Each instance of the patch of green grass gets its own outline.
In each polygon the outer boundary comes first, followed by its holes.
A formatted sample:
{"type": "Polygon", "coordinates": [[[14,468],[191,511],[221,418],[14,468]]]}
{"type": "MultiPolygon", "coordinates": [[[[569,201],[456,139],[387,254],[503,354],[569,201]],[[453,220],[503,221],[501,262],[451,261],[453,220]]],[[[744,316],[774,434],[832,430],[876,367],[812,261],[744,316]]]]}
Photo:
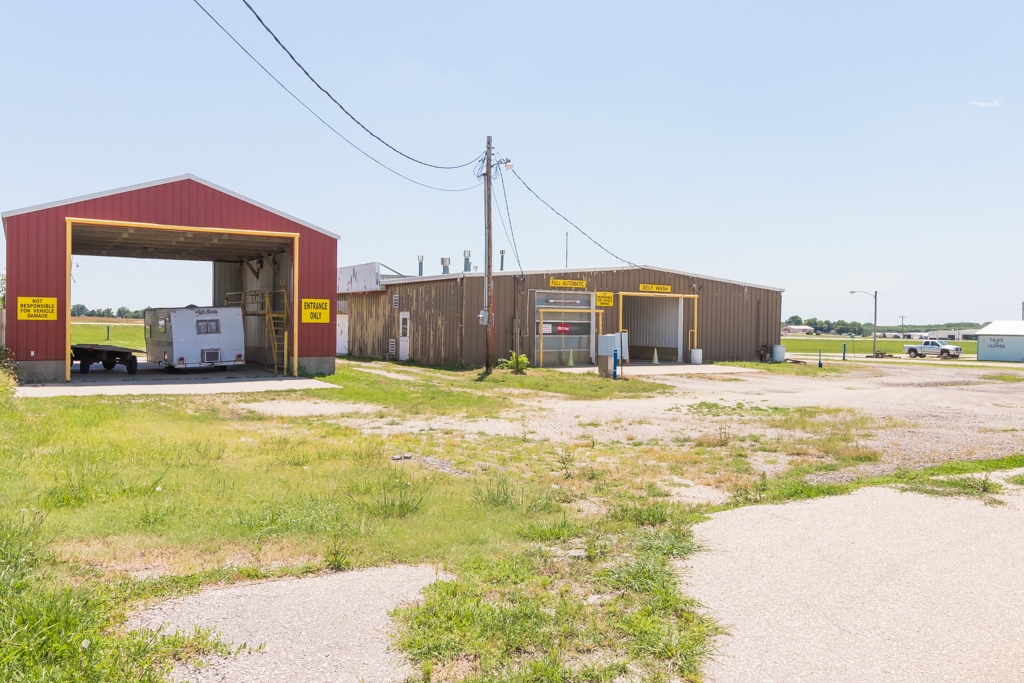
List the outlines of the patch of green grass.
{"type": "Polygon", "coordinates": [[[1019,474],[1007,478],[1006,481],[1011,484],[1019,486],[1024,486],[1024,474],[1019,474]]]}
{"type": "Polygon", "coordinates": [[[526,540],[544,542],[561,541],[579,536],[583,531],[584,527],[568,519],[566,515],[554,520],[531,520],[518,525],[516,529],[518,535],[526,540]]]}
{"type": "Polygon", "coordinates": [[[516,375],[506,371],[495,371],[489,375],[481,374],[476,382],[481,386],[491,388],[511,388],[554,393],[578,400],[599,400],[611,398],[637,398],[671,392],[671,388],[659,383],[636,379],[625,381],[617,381],[601,377],[594,373],[573,373],[541,368],[531,368],[525,375],[516,375]]]}
{"type": "Polygon", "coordinates": [[[1010,373],[997,373],[995,374],[988,374],[982,375],[982,379],[1010,383],[1017,383],[1024,382],[1024,374],[1010,373]]]}
{"type": "Polygon", "coordinates": [[[118,346],[141,351],[145,351],[144,324],[109,324],[110,338],[107,339],[108,324],[78,323],[73,322],[71,326],[71,344],[86,344],[118,346]]]}
{"type": "Polygon", "coordinates": [[[823,367],[819,368],[816,362],[796,363],[763,363],[734,361],[736,362],[720,362],[715,365],[751,368],[777,374],[782,374],[802,376],[828,376],[844,374],[848,371],[848,367],[832,362],[823,362],[823,367]]]}
{"type": "MultiPolygon", "coordinates": [[[[841,354],[845,343],[848,356],[854,355],[854,350],[858,356],[870,355],[872,347],[872,338],[857,338],[853,340],[846,338],[835,338],[815,336],[805,337],[783,337],[781,342],[789,353],[816,353],[820,350],[824,353],[841,354]]],[[[877,347],[879,351],[896,355],[904,354],[904,345],[918,344],[921,340],[889,339],[877,339],[877,347]]],[[[965,354],[977,354],[977,342],[970,340],[948,342],[952,345],[960,346],[965,354]]]]}

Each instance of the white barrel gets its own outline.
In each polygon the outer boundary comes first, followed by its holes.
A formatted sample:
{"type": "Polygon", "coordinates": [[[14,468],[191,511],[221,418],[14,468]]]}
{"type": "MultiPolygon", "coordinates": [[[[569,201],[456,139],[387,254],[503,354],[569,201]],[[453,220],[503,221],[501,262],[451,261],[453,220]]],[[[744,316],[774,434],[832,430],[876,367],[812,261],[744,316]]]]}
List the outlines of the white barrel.
{"type": "Polygon", "coordinates": [[[786,351],[785,346],[781,345],[774,345],[772,352],[772,359],[774,363],[784,363],[786,359],[786,351]]]}
{"type": "Polygon", "coordinates": [[[691,349],[690,358],[690,363],[694,365],[702,365],[702,349],[691,349]]]}

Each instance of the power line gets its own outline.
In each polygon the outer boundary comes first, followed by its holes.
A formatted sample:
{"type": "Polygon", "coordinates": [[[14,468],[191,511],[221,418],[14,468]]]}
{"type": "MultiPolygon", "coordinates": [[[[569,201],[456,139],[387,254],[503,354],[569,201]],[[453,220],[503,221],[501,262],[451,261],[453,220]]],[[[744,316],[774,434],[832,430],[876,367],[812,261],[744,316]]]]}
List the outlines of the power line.
{"type": "Polygon", "coordinates": [[[514,168],[512,172],[528,191],[535,196],[538,200],[566,222],[574,228],[602,250],[616,259],[631,266],[638,267],[637,264],[622,258],[609,250],[557,210],[550,204],[538,195],[521,177],[514,168]]]}
{"type": "MultiPolygon", "coordinates": [[[[511,232],[510,244],[522,275],[523,271],[512,225],[512,221],[507,199],[507,195],[500,162],[497,167],[499,180],[501,184],[505,206],[505,211],[508,216],[508,224],[509,228],[506,232],[506,237],[509,237],[508,233],[511,232]]],[[[499,217],[501,218],[500,204],[499,207],[499,217]]],[[[504,228],[504,219],[501,220],[504,228]]],[[[495,201],[497,204],[497,197],[495,196],[495,201]]]]}
{"type": "Polygon", "coordinates": [[[432,168],[446,170],[458,169],[471,165],[480,159],[480,154],[464,164],[452,166],[435,165],[415,158],[403,152],[390,144],[372,131],[352,114],[324,87],[320,84],[296,58],[260,16],[247,0],[243,0],[244,4],[281,48],[315,86],[325,94],[345,114],[368,134],[399,155],[413,162],[432,168]]]}
{"type": "Polygon", "coordinates": [[[227,36],[256,64],[278,85],[305,109],[336,135],[361,154],[383,168],[397,176],[422,187],[429,189],[446,192],[460,192],[474,189],[479,187],[480,183],[469,187],[461,188],[445,188],[429,185],[413,179],[391,168],[359,147],[336,129],[318,114],[275,76],[247,49],[197,0],[192,0],[217,26],[227,36]]]}

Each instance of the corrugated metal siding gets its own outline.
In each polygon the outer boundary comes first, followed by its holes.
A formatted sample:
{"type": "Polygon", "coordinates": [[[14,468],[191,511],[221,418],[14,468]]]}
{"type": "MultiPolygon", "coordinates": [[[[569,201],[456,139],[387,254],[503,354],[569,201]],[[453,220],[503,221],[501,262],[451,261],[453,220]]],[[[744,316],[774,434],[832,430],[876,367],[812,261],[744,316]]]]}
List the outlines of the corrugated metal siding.
{"type": "MultiPolygon", "coordinates": [[[[733,360],[757,361],[762,346],[780,343],[781,292],[751,286],[648,269],[627,268],[607,271],[556,271],[523,275],[505,272],[495,277],[495,358],[505,357],[515,346],[516,313],[520,318],[520,351],[532,357],[535,321],[529,291],[552,289],[549,279],[586,279],[586,291],[639,292],[641,284],[670,285],[674,294],[699,294],[698,315],[698,347],[703,349],[705,362],[733,360]]],[[[476,319],[484,304],[484,281],[479,274],[458,274],[446,279],[385,283],[387,295],[349,295],[351,353],[371,357],[384,357],[388,338],[398,338],[398,310],[411,312],[411,356],[424,363],[439,364],[458,360],[474,366],[485,364],[485,329],[476,319]],[[417,320],[428,319],[426,337],[417,342],[417,320]],[[400,294],[400,308],[391,310],[391,294],[400,294]],[[462,291],[464,285],[464,296],[444,296],[444,292],[462,291]],[[459,348],[458,322],[464,329],[459,348]]],[[[678,305],[676,298],[631,297],[629,306],[639,314],[678,305]]],[[[659,346],[676,336],[679,322],[674,311],[661,325],[648,326],[659,346]]],[[[684,360],[689,356],[688,332],[693,326],[693,300],[683,301],[684,360]]],[[[614,305],[604,309],[603,332],[618,330],[619,298],[616,294],[614,305]]]]}
{"type": "Polygon", "coordinates": [[[1024,336],[992,335],[978,335],[978,360],[991,361],[1024,362],[1024,336]]]}
{"type": "MultiPolygon", "coordinates": [[[[66,217],[185,226],[299,233],[300,279],[297,292],[300,298],[335,299],[337,240],[240,199],[189,179],[178,181],[11,216],[6,219],[8,293],[8,345],[19,360],[64,360],[66,351],[65,324],[70,303],[65,300],[66,274],[66,217]],[[58,320],[41,322],[16,321],[16,301],[18,296],[58,297],[58,320]]],[[[334,356],[336,330],[335,315],[332,309],[331,324],[302,324],[299,337],[299,355],[303,357],[334,356]]]]}

